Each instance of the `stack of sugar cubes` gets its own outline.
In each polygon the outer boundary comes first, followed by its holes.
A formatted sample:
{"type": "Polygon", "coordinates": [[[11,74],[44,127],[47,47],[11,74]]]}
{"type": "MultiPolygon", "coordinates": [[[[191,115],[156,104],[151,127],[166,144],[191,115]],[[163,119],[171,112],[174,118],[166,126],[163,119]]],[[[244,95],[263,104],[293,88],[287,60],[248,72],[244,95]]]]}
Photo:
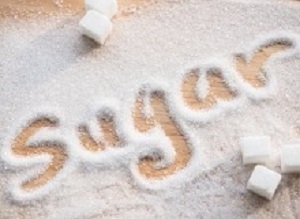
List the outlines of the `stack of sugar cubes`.
{"type": "Polygon", "coordinates": [[[80,30],[82,34],[92,39],[98,43],[102,45],[104,44],[107,38],[110,34],[112,30],[112,24],[110,19],[115,16],[118,10],[117,1],[115,0],[85,0],[86,13],[79,23],[80,30]]]}
{"type": "MultiPolygon", "coordinates": [[[[242,152],[244,164],[260,164],[255,166],[247,185],[247,189],[258,195],[259,195],[269,200],[273,198],[275,192],[281,180],[282,176],[278,173],[262,165],[262,164],[266,164],[269,162],[271,155],[271,140],[269,136],[250,136],[246,137],[242,137],[240,140],[240,144],[242,152]]],[[[292,144],[283,146],[281,157],[281,172],[286,173],[300,173],[300,144],[292,144]]]]}

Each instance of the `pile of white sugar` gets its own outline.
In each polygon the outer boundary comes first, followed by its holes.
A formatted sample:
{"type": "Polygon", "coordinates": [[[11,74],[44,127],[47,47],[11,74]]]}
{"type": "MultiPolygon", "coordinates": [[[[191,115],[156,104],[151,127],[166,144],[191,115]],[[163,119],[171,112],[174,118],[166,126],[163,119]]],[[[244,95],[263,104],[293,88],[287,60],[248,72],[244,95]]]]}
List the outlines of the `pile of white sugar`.
{"type": "MultiPolygon", "coordinates": [[[[171,84],[182,68],[191,63],[222,55],[228,57],[235,52],[240,52],[247,48],[257,37],[274,31],[289,30],[300,34],[299,2],[270,0],[265,2],[237,0],[225,1],[175,0],[177,1],[163,1],[126,19],[114,20],[114,33],[103,47],[99,47],[91,41],[82,37],[78,30],[79,17],[62,17],[38,21],[19,21],[6,19],[0,21],[0,104],[0,133],[3,138],[12,125],[18,123],[20,114],[42,106],[58,106],[66,117],[66,126],[71,126],[82,121],[89,112],[90,106],[103,100],[119,100],[122,104],[121,110],[127,111],[130,106],[129,102],[140,85],[148,81],[165,81],[171,84]]],[[[239,108],[218,116],[210,123],[200,127],[187,123],[194,142],[200,141],[201,155],[198,177],[176,189],[157,191],[141,189],[131,177],[128,169],[114,168],[107,166],[93,168],[87,165],[81,165],[47,196],[42,199],[23,206],[9,199],[6,190],[11,176],[22,173],[27,170],[8,171],[4,169],[4,163],[0,160],[0,215],[4,218],[18,218],[21,214],[26,218],[58,218],[62,215],[66,218],[196,218],[219,218],[225,215],[229,218],[296,218],[300,216],[300,179],[296,176],[287,177],[282,181],[280,189],[272,201],[267,203],[246,191],[245,186],[253,168],[242,166],[238,141],[240,136],[255,135],[270,135],[273,142],[272,146],[277,153],[271,163],[279,171],[279,152],[283,144],[296,142],[300,135],[300,88],[300,57],[295,57],[287,60],[273,62],[269,67],[278,79],[278,91],[270,100],[259,102],[248,101],[239,108]]]]}

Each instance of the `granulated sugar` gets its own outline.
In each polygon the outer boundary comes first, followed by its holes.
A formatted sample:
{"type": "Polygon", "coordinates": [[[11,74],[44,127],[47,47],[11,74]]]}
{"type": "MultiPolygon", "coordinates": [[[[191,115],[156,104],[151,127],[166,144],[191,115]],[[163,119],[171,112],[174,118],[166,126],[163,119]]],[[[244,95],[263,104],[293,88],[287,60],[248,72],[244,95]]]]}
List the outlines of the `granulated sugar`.
{"type": "MultiPolygon", "coordinates": [[[[269,1],[263,4],[257,1],[253,3],[242,1],[203,1],[195,0],[181,1],[177,0],[158,3],[126,19],[114,20],[114,31],[104,47],[99,47],[89,40],[81,37],[77,25],[81,17],[59,17],[43,20],[18,21],[10,19],[1,21],[0,81],[1,85],[0,131],[3,143],[13,127],[17,126],[23,119],[23,115],[40,108],[57,109],[63,116],[64,133],[72,132],[77,125],[87,121],[96,103],[118,101],[122,118],[125,122],[136,92],[144,83],[165,82],[169,88],[174,88],[174,78],[178,78],[185,66],[212,58],[232,59],[231,54],[246,51],[257,38],[278,31],[300,33],[299,3],[291,1],[269,1]]],[[[175,115],[186,127],[192,142],[200,150],[199,165],[193,173],[194,179],[181,179],[180,184],[174,187],[155,189],[141,187],[132,174],[130,168],[117,159],[114,165],[104,164],[94,165],[84,161],[74,162],[74,170],[46,195],[26,203],[16,201],[9,193],[11,177],[27,173],[27,168],[7,169],[1,160],[0,195],[0,215],[4,218],[58,218],[62,215],[66,218],[139,218],[219,218],[225,215],[229,218],[296,218],[300,216],[297,210],[299,206],[300,182],[298,177],[289,176],[284,178],[273,200],[267,203],[246,191],[246,184],[253,168],[243,166],[238,143],[239,137],[250,135],[271,135],[273,155],[270,167],[279,171],[279,153],[282,145],[296,141],[300,136],[300,107],[298,83],[300,79],[300,57],[296,55],[289,58],[271,60],[266,69],[276,76],[277,90],[269,99],[256,101],[246,98],[240,106],[214,116],[210,122],[202,124],[186,120],[174,109],[175,115]]]]}

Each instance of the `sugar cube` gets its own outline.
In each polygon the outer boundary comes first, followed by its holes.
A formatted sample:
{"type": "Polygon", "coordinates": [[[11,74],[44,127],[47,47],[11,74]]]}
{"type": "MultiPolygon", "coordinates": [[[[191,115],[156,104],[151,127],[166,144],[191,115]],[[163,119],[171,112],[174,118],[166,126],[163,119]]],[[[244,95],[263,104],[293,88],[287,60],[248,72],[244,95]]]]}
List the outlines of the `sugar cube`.
{"type": "Polygon", "coordinates": [[[257,165],[252,173],[247,185],[247,189],[258,195],[270,200],[272,199],[277,188],[281,180],[281,174],[278,173],[263,166],[259,165],[257,165]]]}
{"type": "Polygon", "coordinates": [[[288,145],[285,145],[282,150],[281,161],[281,168],[282,172],[287,173],[300,173],[300,145],[298,144],[292,144],[288,145]]]}
{"type": "Polygon", "coordinates": [[[271,150],[270,147],[270,137],[268,136],[249,136],[247,137],[242,137],[240,140],[240,146],[242,151],[243,159],[243,163],[246,164],[260,164],[269,162],[271,150]]]}
{"type": "Polygon", "coordinates": [[[91,10],[86,13],[86,14],[81,20],[79,24],[80,30],[82,34],[87,36],[91,38],[100,44],[103,45],[108,37],[112,30],[112,26],[111,22],[106,16],[102,15],[95,11],[91,10]]]}
{"type": "Polygon", "coordinates": [[[93,10],[97,11],[102,14],[108,17],[108,18],[112,18],[116,14],[118,10],[117,1],[115,0],[85,0],[85,4],[86,10],[93,10]]]}

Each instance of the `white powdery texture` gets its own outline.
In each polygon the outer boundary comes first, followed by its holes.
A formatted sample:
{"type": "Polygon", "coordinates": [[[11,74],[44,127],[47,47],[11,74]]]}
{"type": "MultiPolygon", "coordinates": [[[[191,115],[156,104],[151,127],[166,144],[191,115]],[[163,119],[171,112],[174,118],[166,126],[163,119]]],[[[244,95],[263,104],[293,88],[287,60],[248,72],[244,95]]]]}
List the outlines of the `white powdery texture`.
{"type": "MultiPolygon", "coordinates": [[[[263,201],[245,191],[245,186],[251,174],[251,168],[242,166],[238,141],[240,136],[266,135],[272,137],[272,149],[276,155],[269,164],[279,168],[279,154],[281,145],[299,137],[300,117],[299,85],[300,77],[299,55],[295,55],[296,45],[289,50],[290,54],[284,52],[271,57],[264,67],[270,82],[266,88],[255,90],[236,78],[230,61],[233,53],[244,52],[247,58],[262,43],[282,38],[293,43],[299,35],[300,22],[298,18],[300,5],[295,2],[272,1],[266,4],[237,1],[210,1],[188,0],[184,1],[164,1],[148,8],[129,18],[115,21],[115,32],[105,46],[100,48],[88,39],[83,39],[78,32],[79,17],[66,17],[25,23],[8,20],[1,21],[0,52],[1,93],[0,130],[2,143],[8,143],[23,120],[23,114],[19,111],[32,112],[39,111],[39,106],[59,107],[57,115],[62,123],[58,133],[41,134],[31,141],[55,136],[63,142],[71,158],[69,168],[56,178],[58,186],[48,185],[47,195],[35,194],[39,199],[22,206],[12,198],[8,191],[12,179],[24,180],[33,168],[24,166],[12,168],[1,160],[0,197],[0,215],[5,218],[58,218],[62,215],[66,218],[139,218],[219,218],[225,215],[229,218],[262,218],[267,215],[273,218],[292,218],[296,213],[300,202],[299,193],[299,179],[291,178],[284,180],[274,199],[265,207],[263,201]],[[166,83],[167,98],[171,111],[191,143],[191,147],[198,149],[192,164],[199,162],[196,166],[191,165],[184,170],[160,183],[138,178],[132,164],[133,157],[147,152],[160,151],[166,155],[164,162],[171,162],[174,154],[169,141],[152,136],[164,136],[160,129],[155,130],[147,136],[142,137],[134,130],[130,121],[130,113],[135,93],[145,82],[151,85],[166,83]],[[217,64],[224,72],[226,82],[234,87],[238,97],[230,103],[219,103],[211,110],[199,112],[189,109],[179,101],[178,87],[186,66],[190,67],[192,63],[207,68],[217,64]],[[84,122],[90,124],[94,139],[101,139],[101,134],[97,135],[92,120],[96,110],[105,103],[117,110],[119,130],[132,143],[120,148],[98,153],[81,153],[74,131],[76,126],[84,122]],[[270,31],[280,31],[280,34],[268,35],[270,31]],[[288,31],[297,31],[294,35],[288,31]],[[148,138],[153,140],[146,144],[148,138]],[[255,41],[260,34],[261,39],[255,41]]],[[[49,162],[44,156],[31,159],[41,168],[49,162]]],[[[200,88],[201,83],[197,89],[200,99],[207,93],[200,88]]],[[[17,193],[23,200],[34,198],[17,193]]],[[[9,145],[5,144],[0,150],[5,151],[9,145]]],[[[147,109],[145,114],[152,114],[147,109]]]]}

